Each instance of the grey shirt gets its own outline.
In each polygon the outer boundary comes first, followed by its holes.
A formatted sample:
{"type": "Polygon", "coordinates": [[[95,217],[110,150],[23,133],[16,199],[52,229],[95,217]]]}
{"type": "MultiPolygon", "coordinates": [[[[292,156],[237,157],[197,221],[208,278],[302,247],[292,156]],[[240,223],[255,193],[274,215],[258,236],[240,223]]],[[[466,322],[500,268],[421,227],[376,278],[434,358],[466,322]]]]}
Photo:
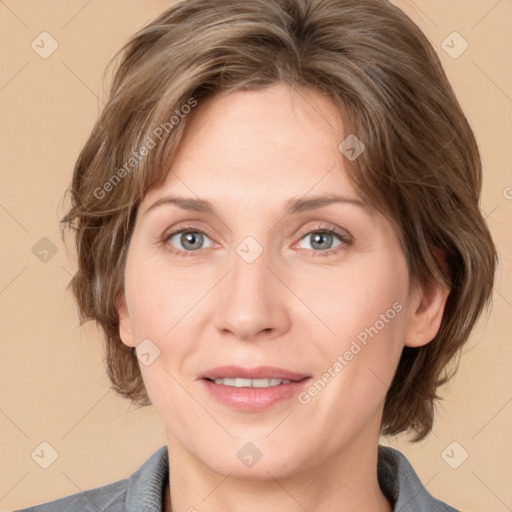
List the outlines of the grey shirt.
{"type": "MultiPolygon", "coordinates": [[[[129,478],[81,492],[43,504],[14,512],[163,512],[163,498],[169,474],[168,453],[167,446],[162,446],[139,468],[129,478]]],[[[378,465],[378,479],[382,490],[393,505],[393,512],[459,512],[455,509],[433,498],[425,489],[405,456],[398,451],[389,447],[379,446],[378,465]]]]}

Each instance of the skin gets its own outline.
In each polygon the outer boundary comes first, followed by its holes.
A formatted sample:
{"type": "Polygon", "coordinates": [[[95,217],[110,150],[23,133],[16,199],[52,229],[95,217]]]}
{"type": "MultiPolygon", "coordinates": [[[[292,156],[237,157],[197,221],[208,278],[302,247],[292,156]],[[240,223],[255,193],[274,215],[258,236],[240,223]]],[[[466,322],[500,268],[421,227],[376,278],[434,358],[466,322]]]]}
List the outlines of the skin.
{"type": "Polygon", "coordinates": [[[127,255],[124,296],[118,301],[122,342],[133,348],[149,337],[161,353],[149,366],[139,364],[149,396],[165,425],[170,456],[170,497],[173,511],[334,511],[392,511],[392,507],[379,488],[376,474],[378,441],[384,401],[404,345],[418,347],[432,340],[439,327],[448,291],[435,284],[421,289],[412,287],[405,258],[390,220],[363,205],[339,203],[285,215],[285,203],[290,199],[335,193],[359,201],[343,167],[347,161],[337,148],[346,135],[343,123],[329,99],[312,89],[295,90],[281,84],[259,91],[239,91],[207,99],[189,115],[185,136],[164,185],[149,190],[140,206],[127,255]],[[226,364],[246,366],[272,365],[311,375],[315,381],[347,351],[358,334],[374,324],[396,302],[403,307],[307,405],[293,397],[261,412],[243,412],[213,401],[198,376],[207,369],[226,364]],[[168,203],[150,207],[169,194],[210,201],[216,213],[190,211],[168,203]],[[247,263],[235,250],[247,236],[252,236],[264,251],[253,263],[247,263]],[[236,453],[249,441],[261,451],[262,458],[250,469],[240,462],[236,453]],[[195,251],[187,248],[179,230],[191,226],[207,233],[195,251]],[[320,249],[313,238],[326,227],[334,228],[346,241],[328,235],[320,249]]]}

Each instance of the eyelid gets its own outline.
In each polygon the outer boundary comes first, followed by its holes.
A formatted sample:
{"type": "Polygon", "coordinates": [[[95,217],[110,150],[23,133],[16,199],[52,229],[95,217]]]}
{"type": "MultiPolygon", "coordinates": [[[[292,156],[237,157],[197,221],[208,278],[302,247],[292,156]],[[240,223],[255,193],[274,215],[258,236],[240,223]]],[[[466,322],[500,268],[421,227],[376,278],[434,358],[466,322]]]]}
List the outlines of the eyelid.
{"type": "MultiPolygon", "coordinates": [[[[208,233],[207,231],[203,229],[196,226],[188,225],[184,225],[186,226],[172,227],[165,231],[162,237],[162,242],[166,243],[173,237],[179,234],[190,232],[195,233],[199,233],[207,237],[214,243],[215,243],[212,237],[208,233]]],[[[195,252],[193,251],[186,251],[189,252],[195,252]]]]}
{"type": "Polygon", "coordinates": [[[312,228],[307,228],[298,232],[297,236],[299,241],[306,236],[313,233],[322,232],[327,232],[335,235],[339,237],[342,242],[347,243],[353,243],[354,239],[352,235],[346,230],[328,225],[319,225],[312,228]]]}
{"type": "Polygon", "coordinates": [[[209,238],[213,240],[211,235],[209,234],[207,229],[188,223],[182,224],[178,222],[165,230],[162,236],[162,240],[167,240],[173,236],[179,233],[188,232],[197,232],[209,237],[209,238]]]}

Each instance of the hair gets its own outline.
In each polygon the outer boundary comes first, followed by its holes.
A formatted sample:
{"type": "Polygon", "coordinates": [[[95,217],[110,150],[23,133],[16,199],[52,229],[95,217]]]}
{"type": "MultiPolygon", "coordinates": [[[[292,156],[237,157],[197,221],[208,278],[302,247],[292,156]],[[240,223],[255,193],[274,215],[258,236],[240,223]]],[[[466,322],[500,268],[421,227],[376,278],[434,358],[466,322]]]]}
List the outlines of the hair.
{"type": "Polygon", "coordinates": [[[412,284],[440,283],[450,289],[440,328],[432,342],[418,348],[405,347],[386,397],[381,428],[382,434],[415,433],[414,442],[425,437],[432,428],[438,388],[454,375],[461,350],[481,312],[490,304],[498,255],[479,207],[482,178],[481,160],[476,140],[435,52],[425,35],[401,10],[385,0],[190,0],[172,6],[131,38],[108,65],[116,64],[108,100],[76,162],[70,192],[71,207],[61,223],[75,233],[78,267],[70,285],[78,304],[81,321],[95,320],[105,334],[107,372],[115,391],[140,406],[150,405],[135,353],[120,340],[117,300],[123,294],[125,260],[138,206],[150,187],[159,185],[166,177],[187,123],[187,113],[207,97],[236,90],[257,90],[284,83],[296,89],[311,88],[334,101],[348,133],[356,134],[367,149],[354,161],[345,160],[347,173],[362,198],[394,224],[405,255],[412,284]],[[444,262],[438,261],[439,250],[444,254],[444,262]]]}

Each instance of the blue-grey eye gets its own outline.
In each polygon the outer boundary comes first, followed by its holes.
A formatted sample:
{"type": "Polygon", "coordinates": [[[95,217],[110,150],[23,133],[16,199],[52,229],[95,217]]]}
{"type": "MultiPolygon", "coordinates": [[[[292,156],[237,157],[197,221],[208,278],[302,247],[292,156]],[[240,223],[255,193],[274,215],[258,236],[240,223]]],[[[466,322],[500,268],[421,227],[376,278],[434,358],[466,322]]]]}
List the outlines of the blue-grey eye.
{"type": "MultiPolygon", "coordinates": [[[[169,237],[169,242],[175,247],[180,250],[192,251],[204,248],[205,240],[210,240],[206,235],[198,231],[180,231],[169,237]]],[[[210,243],[207,247],[211,247],[211,240],[210,243]]]]}
{"type": "Polygon", "coordinates": [[[310,240],[309,247],[300,247],[304,249],[323,250],[330,249],[337,246],[341,244],[340,238],[337,234],[324,231],[312,231],[304,236],[301,240],[310,240]],[[333,241],[336,239],[338,239],[338,244],[333,245],[333,241]]]}

